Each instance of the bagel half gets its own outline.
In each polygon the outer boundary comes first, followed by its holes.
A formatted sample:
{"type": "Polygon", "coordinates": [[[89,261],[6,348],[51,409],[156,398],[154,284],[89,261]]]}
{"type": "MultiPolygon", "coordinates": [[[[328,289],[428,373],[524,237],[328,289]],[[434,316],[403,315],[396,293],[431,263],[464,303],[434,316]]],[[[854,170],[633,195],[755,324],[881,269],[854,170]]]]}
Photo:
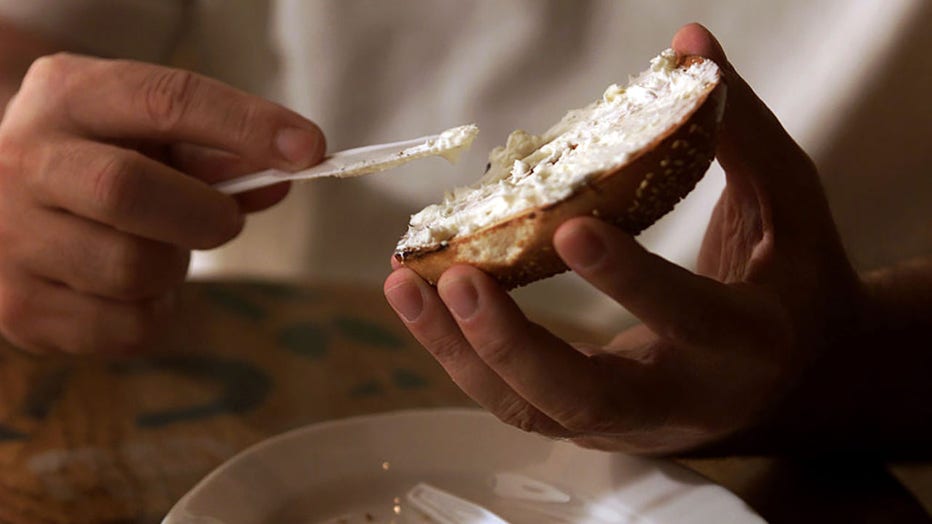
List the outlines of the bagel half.
{"type": "Polygon", "coordinates": [[[719,68],[710,60],[695,56],[678,57],[669,49],[651,61],[651,68],[632,79],[626,87],[610,86],[601,99],[569,114],[540,138],[517,130],[509,138],[507,147],[492,150],[490,168],[477,184],[449,192],[440,204],[431,205],[411,217],[407,233],[399,240],[394,257],[433,285],[447,268],[458,263],[470,264],[488,273],[508,290],[568,270],[553,248],[552,238],[559,225],[574,216],[593,215],[636,235],[670,211],[702,178],[714,156],[718,128],[724,111],[725,89],[719,68]]]}

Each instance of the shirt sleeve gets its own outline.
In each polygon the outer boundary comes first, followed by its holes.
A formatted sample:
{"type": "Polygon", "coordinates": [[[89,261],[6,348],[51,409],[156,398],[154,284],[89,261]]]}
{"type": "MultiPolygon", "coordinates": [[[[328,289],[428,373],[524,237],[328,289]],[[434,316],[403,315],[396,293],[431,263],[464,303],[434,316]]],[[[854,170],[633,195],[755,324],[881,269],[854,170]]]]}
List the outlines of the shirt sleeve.
{"type": "Polygon", "coordinates": [[[192,0],[0,0],[0,17],[27,30],[33,31],[74,47],[78,50],[98,55],[152,61],[163,60],[169,55],[181,31],[192,0]]]}

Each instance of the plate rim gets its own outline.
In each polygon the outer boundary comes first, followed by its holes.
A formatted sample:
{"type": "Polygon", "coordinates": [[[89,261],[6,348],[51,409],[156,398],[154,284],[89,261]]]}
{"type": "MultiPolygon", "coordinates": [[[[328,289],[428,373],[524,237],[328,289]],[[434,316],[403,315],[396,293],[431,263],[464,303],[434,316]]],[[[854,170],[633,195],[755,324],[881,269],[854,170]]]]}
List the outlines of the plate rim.
{"type": "MultiPolygon", "coordinates": [[[[389,420],[410,417],[458,416],[479,418],[498,423],[518,430],[502,421],[486,410],[476,407],[419,407],[360,414],[308,423],[262,439],[246,447],[227,458],[206,474],[172,505],[161,522],[165,524],[181,524],[185,522],[178,513],[183,511],[189,500],[197,496],[202,489],[246,457],[258,453],[267,448],[273,448],[284,442],[307,435],[347,426],[376,423],[381,420],[389,420]]],[[[684,475],[704,484],[718,486],[726,496],[733,498],[744,506],[749,514],[764,520],[747,502],[732,491],[719,483],[671,458],[631,455],[637,458],[662,462],[665,467],[673,469],[684,475]]],[[[580,450],[610,454],[615,452],[591,449],[580,447],[580,450]]],[[[556,443],[575,444],[558,439],[548,439],[556,443]]],[[[544,439],[548,437],[534,433],[527,433],[528,435],[544,439]]]]}

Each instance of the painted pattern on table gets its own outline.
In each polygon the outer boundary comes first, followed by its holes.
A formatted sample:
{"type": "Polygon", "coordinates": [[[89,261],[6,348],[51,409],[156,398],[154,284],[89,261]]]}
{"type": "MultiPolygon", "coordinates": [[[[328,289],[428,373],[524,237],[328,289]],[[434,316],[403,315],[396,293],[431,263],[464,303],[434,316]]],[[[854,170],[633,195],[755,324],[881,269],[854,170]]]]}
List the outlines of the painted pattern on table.
{"type": "MultiPolygon", "coordinates": [[[[317,290],[268,283],[200,284],[199,292],[205,305],[212,310],[216,321],[228,320],[255,327],[257,331],[267,333],[274,350],[296,356],[307,365],[326,365],[334,350],[350,344],[355,348],[381,353],[389,363],[393,355],[415,350],[412,343],[398,334],[398,327],[383,319],[375,320],[366,314],[374,304],[359,304],[350,311],[339,310],[278,323],[274,322],[276,313],[293,308],[305,308],[326,302],[327,297],[317,290]]],[[[214,350],[112,361],[106,365],[106,373],[117,381],[143,380],[147,377],[174,377],[178,379],[214,384],[214,398],[135,414],[135,426],[140,429],[159,428],[226,415],[241,415],[261,407],[277,386],[274,376],[254,359],[225,354],[221,347],[214,350]]],[[[7,417],[0,419],[0,443],[30,440],[30,430],[49,416],[56,404],[68,390],[75,369],[74,365],[62,364],[40,368],[28,382],[27,391],[19,400],[18,406],[6,406],[7,417]]],[[[376,377],[367,377],[340,387],[349,401],[381,396],[391,391],[408,391],[428,388],[432,383],[422,372],[399,365],[376,377]]]]}

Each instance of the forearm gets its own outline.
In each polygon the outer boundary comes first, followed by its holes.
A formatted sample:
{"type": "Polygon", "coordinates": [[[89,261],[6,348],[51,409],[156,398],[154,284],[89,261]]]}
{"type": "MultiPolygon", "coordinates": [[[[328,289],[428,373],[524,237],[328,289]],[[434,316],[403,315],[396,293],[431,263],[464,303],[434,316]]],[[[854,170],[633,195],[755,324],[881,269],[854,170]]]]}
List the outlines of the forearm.
{"type": "Polygon", "coordinates": [[[918,257],[892,267],[874,271],[865,275],[864,280],[868,295],[871,299],[869,304],[873,309],[868,311],[869,315],[884,321],[880,328],[886,331],[911,334],[917,342],[923,339],[930,341],[932,324],[932,254],[922,257],[918,257]]]}
{"type": "Polygon", "coordinates": [[[871,272],[863,278],[867,300],[860,320],[861,326],[855,332],[860,335],[852,344],[865,367],[875,367],[866,377],[875,379],[875,384],[867,384],[860,389],[866,423],[876,426],[879,442],[898,447],[897,452],[910,454],[923,453],[927,456],[932,453],[932,388],[932,255],[912,259],[892,267],[871,272]]]}

